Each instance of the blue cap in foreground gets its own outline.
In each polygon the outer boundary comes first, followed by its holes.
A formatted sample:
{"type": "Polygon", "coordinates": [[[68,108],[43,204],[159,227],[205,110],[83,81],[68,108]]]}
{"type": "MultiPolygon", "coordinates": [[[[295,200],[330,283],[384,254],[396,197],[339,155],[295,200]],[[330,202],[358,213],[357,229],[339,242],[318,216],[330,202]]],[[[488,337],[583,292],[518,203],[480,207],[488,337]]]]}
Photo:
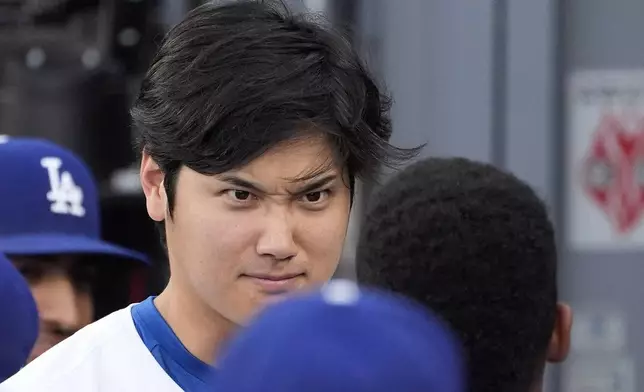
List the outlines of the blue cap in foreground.
{"type": "Polygon", "coordinates": [[[38,312],[28,284],[19,272],[6,257],[0,254],[0,383],[14,374],[25,364],[37,338],[39,329],[38,312]]]}
{"type": "Polygon", "coordinates": [[[464,390],[464,375],[458,343],[442,322],[414,303],[400,297],[371,290],[360,289],[350,281],[339,280],[331,282],[319,292],[291,298],[267,308],[225,348],[217,364],[218,370],[210,390],[220,392],[413,392],[419,391],[442,392],[460,392],[464,390]]]}

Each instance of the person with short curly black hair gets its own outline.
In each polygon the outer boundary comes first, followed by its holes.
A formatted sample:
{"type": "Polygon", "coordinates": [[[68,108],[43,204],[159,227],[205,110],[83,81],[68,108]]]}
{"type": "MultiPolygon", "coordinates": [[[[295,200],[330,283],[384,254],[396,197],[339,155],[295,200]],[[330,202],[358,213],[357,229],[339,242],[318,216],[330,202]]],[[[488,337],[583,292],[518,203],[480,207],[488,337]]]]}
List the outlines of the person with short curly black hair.
{"type": "Polygon", "coordinates": [[[557,299],[557,252],[554,229],[544,204],[529,186],[517,178],[490,165],[459,158],[430,158],[413,164],[393,177],[374,197],[368,208],[357,251],[357,275],[359,282],[392,290],[418,300],[439,314],[452,326],[463,342],[469,367],[469,390],[477,392],[524,392],[541,390],[545,363],[564,361],[569,348],[572,310],[557,299]]]}

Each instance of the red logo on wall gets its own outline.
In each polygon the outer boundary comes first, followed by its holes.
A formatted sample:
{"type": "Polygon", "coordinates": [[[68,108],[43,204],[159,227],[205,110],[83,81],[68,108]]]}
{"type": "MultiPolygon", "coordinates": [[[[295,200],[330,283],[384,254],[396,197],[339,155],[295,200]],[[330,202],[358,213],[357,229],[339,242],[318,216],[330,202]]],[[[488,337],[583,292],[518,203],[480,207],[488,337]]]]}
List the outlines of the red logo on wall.
{"type": "Polygon", "coordinates": [[[587,193],[590,197],[605,213],[618,233],[626,234],[636,228],[642,220],[644,213],[644,120],[635,129],[629,128],[618,117],[606,114],[600,123],[591,143],[591,148],[584,167],[584,186],[587,193]]]}

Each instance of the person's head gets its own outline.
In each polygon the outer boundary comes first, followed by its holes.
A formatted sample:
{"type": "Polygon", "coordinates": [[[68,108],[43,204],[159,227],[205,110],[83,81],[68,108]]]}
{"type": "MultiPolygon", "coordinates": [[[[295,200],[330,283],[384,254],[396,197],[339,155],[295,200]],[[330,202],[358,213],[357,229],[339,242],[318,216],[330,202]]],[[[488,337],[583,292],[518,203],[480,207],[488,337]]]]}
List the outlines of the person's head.
{"type": "Polygon", "coordinates": [[[33,255],[29,256],[13,255],[9,258],[27,281],[38,306],[40,321],[40,332],[29,358],[30,362],[83,327],[91,323],[94,319],[94,306],[92,292],[92,288],[95,276],[95,265],[89,260],[76,255],[33,255]]]}
{"type": "Polygon", "coordinates": [[[0,251],[8,257],[27,280],[39,310],[40,324],[40,333],[30,359],[38,356],[79,329],[92,322],[98,314],[93,293],[97,292],[96,269],[110,273],[114,269],[126,270],[130,260],[147,261],[143,255],[102,241],[100,235],[99,201],[95,181],[89,170],[81,160],[68,150],[48,141],[32,138],[13,137],[0,140],[0,181],[3,185],[0,195],[0,251]],[[128,260],[120,264],[117,259],[128,260]]]}
{"type": "Polygon", "coordinates": [[[198,303],[235,324],[243,323],[267,297],[325,282],[335,271],[343,246],[355,179],[373,175],[381,164],[404,158],[413,152],[393,148],[387,143],[391,133],[387,98],[381,93],[348,42],[323,26],[290,14],[277,3],[241,1],[219,6],[207,4],[194,10],[167,34],[143,82],[132,112],[134,124],[139,133],[138,149],[142,153],[141,178],[150,217],[161,224],[162,240],[166,242],[171,272],[169,287],[179,286],[198,303]]]}
{"type": "Polygon", "coordinates": [[[35,302],[26,281],[4,255],[0,254],[0,316],[2,320],[0,324],[0,383],[20,370],[25,364],[37,338],[38,332],[38,314],[35,302]]]}
{"type": "Polygon", "coordinates": [[[399,173],[377,192],[368,208],[357,248],[357,274],[359,282],[386,288],[409,296],[425,304],[449,322],[464,343],[468,360],[471,391],[510,392],[538,390],[546,361],[561,361],[567,355],[571,322],[570,307],[557,303],[557,252],[553,227],[544,204],[530,187],[515,177],[490,165],[459,158],[442,159],[432,158],[415,163],[399,173]]]}
{"type": "Polygon", "coordinates": [[[444,392],[464,392],[465,378],[461,348],[458,341],[446,325],[425,308],[407,298],[378,290],[360,289],[355,283],[344,280],[333,280],[321,290],[301,296],[294,296],[267,308],[225,346],[210,390],[220,392],[259,392],[268,391],[291,392],[326,392],[330,391],[373,392],[414,392],[421,391],[444,392]]]}

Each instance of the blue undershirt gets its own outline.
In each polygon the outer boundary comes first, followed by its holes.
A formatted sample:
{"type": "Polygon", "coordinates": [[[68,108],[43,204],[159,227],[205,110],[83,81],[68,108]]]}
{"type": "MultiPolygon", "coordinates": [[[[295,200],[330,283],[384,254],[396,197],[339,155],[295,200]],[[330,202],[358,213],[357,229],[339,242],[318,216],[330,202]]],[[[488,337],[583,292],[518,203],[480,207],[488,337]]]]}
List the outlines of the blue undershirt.
{"type": "Polygon", "coordinates": [[[178,386],[189,392],[203,391],[207,381],[212,378],[214,368],[197,358],[188,351],[171,329],[154,304],[152,296],[144,301],[131,307],[131,312],[136,329],[143,342],[159,364],[178,386]]]}

